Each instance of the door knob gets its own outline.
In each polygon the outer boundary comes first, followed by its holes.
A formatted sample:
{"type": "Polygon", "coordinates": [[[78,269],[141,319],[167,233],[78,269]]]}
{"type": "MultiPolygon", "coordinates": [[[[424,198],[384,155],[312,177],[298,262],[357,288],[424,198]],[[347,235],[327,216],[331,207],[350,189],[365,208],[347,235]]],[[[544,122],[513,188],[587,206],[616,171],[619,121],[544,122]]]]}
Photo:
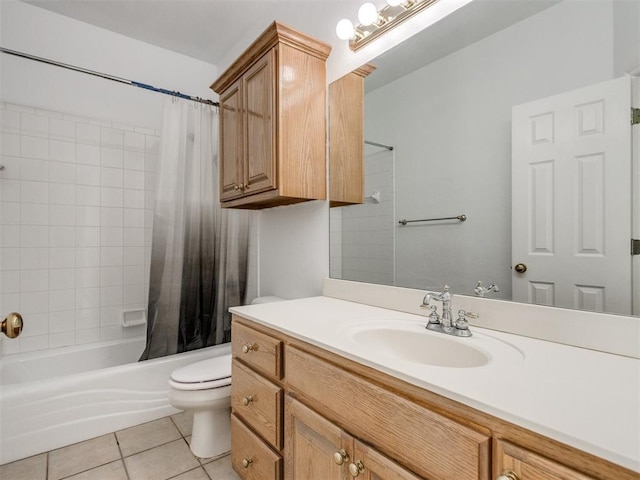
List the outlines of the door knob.
{"type": "Polygon", "coordinates": [[[5,317],[1,324],[1,330],[7,337],[12,338],[19,336],[22,331],[23,327],[23,320],[21,315],[16,312],[12,312],[5,317]]]}
{"type": "Polygon", "coordinates": [[[517,263],[514,268],[517,273],[524,273],[527,271],[527,267],[526,264],[522,263],[517,263]]]}

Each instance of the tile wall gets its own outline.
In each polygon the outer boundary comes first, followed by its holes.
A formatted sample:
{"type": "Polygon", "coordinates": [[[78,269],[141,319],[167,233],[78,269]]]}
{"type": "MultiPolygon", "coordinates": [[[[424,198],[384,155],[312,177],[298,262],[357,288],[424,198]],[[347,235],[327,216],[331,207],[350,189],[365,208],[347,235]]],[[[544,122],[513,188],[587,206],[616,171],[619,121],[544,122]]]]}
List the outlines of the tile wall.
{"type": "Polygon", "coordinates": [[[6,103],[0,103],[0,184],[0,315],[19,310],[23,315],[25,323],[23,334],[15,340],[0,338],[0,355],[145,335],[145,326],[121,327],[122,310],[144,309],[147,304],[150,249],[159,143],[159,133],[151,129],[6,103]]]}
{"type": "Polygon", "coordinates": [[[394,285],[394,256],[395,226],[394,153],[389,151],[378,151],[365,156],[365,196],[369,197],[375,193],[379,195],[379,203],[367,197],[364,204],[330,209],[330,277],[348,280],[394,285]]]}

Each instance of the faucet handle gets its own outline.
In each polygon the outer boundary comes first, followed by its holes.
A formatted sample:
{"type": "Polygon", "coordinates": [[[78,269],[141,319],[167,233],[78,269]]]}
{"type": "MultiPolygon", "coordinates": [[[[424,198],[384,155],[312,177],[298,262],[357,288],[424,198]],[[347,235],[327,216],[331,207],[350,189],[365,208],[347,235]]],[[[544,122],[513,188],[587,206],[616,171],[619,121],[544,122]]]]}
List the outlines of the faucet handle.
{"type": "Polygon", "coordinates": [[[476,313],[472,312],[467,312],[464,310],[458,310],[458,318],[455,323],[456,329],[461,330],[468,330],[468,322],[467,318],[477,319],[480,316],[476,313]]]}

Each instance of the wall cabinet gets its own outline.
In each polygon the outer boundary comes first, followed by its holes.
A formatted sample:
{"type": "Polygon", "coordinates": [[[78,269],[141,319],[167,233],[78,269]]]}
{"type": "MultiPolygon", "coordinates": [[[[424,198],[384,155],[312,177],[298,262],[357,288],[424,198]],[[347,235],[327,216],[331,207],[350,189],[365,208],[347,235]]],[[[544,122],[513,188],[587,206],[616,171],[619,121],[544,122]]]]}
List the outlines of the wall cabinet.
{"type": "Polygon", "coordinates": [[[364,188],[364,85],[365,77],[375,70],[375,66],[367,64],[333,82],[329,86],[329,191],[330,207],[364,203],[364,188]]]}
{"type": "Polygon", "coordinates": [[[282,333],[234,315],[232,334],[233,369],[232,376],[232,465],[241,478],[255,480],[344,480],[354,477],[367,480],[490,480],[637,480],[637,474],[629,470],[408,383],[282,333]]]}
{"type": "Polygon", "coordinates": [[[223,207],[256,209],[326,198],[326,164],[325,63],[330,51],[329,46],[275,21],[210,87],[219,94],[220,112],[219,120],[220,136],[220,199],[223,207]]]}

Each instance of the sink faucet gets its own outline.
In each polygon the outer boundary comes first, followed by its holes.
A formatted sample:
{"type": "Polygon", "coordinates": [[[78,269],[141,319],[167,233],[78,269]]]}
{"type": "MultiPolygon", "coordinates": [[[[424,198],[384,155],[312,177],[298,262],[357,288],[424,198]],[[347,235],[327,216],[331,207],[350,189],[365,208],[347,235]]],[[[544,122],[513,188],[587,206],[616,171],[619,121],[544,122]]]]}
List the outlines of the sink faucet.
{"type": "Polygon", "coordinates": [[[470,337],[472,334],[468,327],[468,323],[467,318],[479,319],[479,315],[459,309],[458,318],[455,322],[452,321],[451,310],[451,305],[453,294],[449,292],[449,287],[445,285],[442,292],[437,292],[427,291],[420,306],[424,309],[430,308],[429,321],[426,328],[430,330],[455,336],[462,337],[470,337]],[[443,310],[442,317],[438,316],[436,305],[430,305],[431,300],[441,301],[443,305],[443,310]]]}
{"type": "MultiPolygon", "coordinates": [[[[424,296],[421,308],[428,308],[431,300],[441,301],[443,305],[443,311],[441,319],[441,328],[446,330],[451,328],[452,323],[451,312],[451,305],[452,295],[449,291],[448,285],[445,285],[441,293],[429,291],[424,296]]],[[[431,313],[435,313],[434,309],[431,313]]]]}

